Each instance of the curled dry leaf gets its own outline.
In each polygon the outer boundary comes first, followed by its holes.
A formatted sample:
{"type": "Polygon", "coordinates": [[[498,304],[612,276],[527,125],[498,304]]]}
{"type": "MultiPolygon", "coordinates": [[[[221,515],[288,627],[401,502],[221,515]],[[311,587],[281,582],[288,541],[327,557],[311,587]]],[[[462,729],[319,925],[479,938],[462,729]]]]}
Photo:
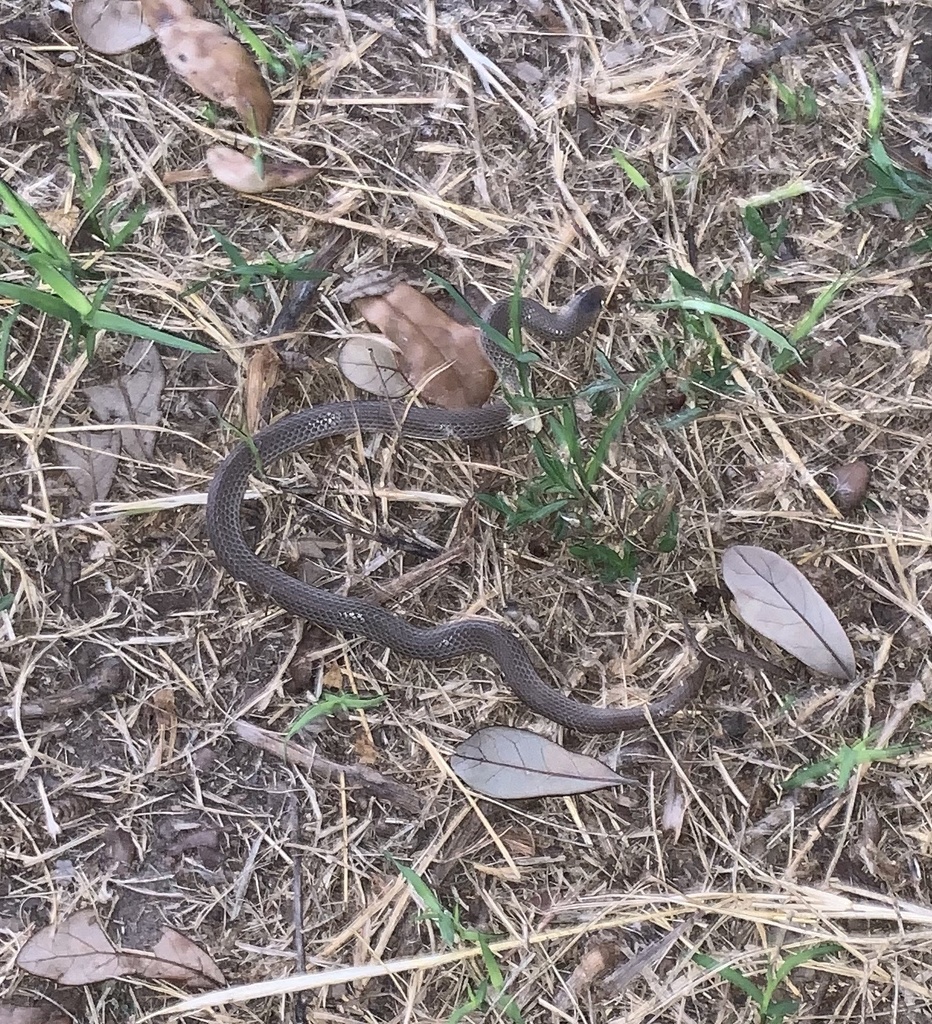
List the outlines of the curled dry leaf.
{"type": "Polygon", "coordinates": [[[814,670],[838,678],[852,679],[856,672],[855,658],[850,642],[836,616],[800,571],[779,555],[760,547],[739,545],[728,548],[722,557],[722,577],[733,595],[737,612],[747,624],[814,670]]]}
{"type": "Polygon", "coordinates": [[[347,339],[341,347],[338,357],[338,366],[345,377],[358,388],[369,393],[388,398],[400,398],[409,392],[410,386],[398,366],[398,348],[387,339],[372,335],[357,335],[347,339]]]}
{"type": "Polygon", "coordinates": [[[535,733],[525,730],[495,726],[479,730],[460,744],[450,758],[451,768],[460,779],[482,795],[498,799],[525,799],[587,792],[620,784],[624,779],[605,764],[588,756],[568,751],[557,744],[535,733]]]}
{"type": "Polygon", "coordinates": [[[125,52],[150,40],[154,33],[144,19],[140,0],[74,0],[72,7],[72,20],[78,36],[91,49],[104,54],[113,55],[125,52]]]}
{"type": "Polygon", "coordinates": [[[145,19],[154,32],[167,63],[192,89],[214,102],[236,110],[252,134],[264,134],[270,125],[273,108],[271,96],[265,82],[247,50],[220,25],[197,18],[192,6],[183,0],[141,0],[145,19]]]}
{"type": "Polygon", "coordinates": [[[16,965],[24,971],[66,986],[91,984],[105,980],[136,976],[169,981],[194,987],[208,987],[225,982],[222,973],[209,955],[184,936],[172,929],[165,929],[151,952],[118,950],[112,943],[97,920],[94,911],[89,909],[72,914],[56,925],[50,925],[36,932],[22,947],[16,959],[16,965]]]}
{"type": "Polygon", "coordinates": [[[831,472],[833,483],[832,496],[838,507],[845,511],[850,511],[862,504],[867,495],[871,479],[871,470],[869,465],[862,460],[857,460],[835,467],[831,472]]]}
{"type": "Polygon", "coordinates": [[[471,325],[459,325],[424,295],[406,283],[399,283],[383,294],[359,297],[354,303],[359,312],[397,347],[399,369],[407,381],[427,400],[446,409],[460,409],[481,406],[487,401],[496,382],[496,376],[482,349],[479,330],[471,325]]]}
{"type": "Polygon", "coordinates": [[[264,159],[261,176],[253,158],[247,154],[226,146],[215,145],[209,148],[206,154],[207,165],[214,178],[223,184],[237,191],[249,194],[257,194],[301,184],[315,177],[319,172],[319,168],[268,159],[264,159]]]}
{"type": "Polygon", "coordinates": [[[281,359],[272,345],[267,343],[258,348],[250,358],[246,372],[244,405],[247,429],[250,434],[255,433],[259,426],[266,400],[270,392],[276,385],[280,377],[281,359]]]}

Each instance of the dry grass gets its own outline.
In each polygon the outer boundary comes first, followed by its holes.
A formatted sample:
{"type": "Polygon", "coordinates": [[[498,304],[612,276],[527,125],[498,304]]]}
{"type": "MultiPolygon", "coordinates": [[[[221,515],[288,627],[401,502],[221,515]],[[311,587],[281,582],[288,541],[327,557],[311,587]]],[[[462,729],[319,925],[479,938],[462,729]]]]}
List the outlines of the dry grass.
{"type": "MultiPolygon", "coordinates": [[[[759,982],[793,950],[832,940],[842,951],[794,972],[779,994],[800,1000],[800,1020],[932,1021],[932,826],[927,753],[861,767],[841,793],[829,779],[786,794],[780,785],[797,766],[827,758],[877,726],[887,743],[924,739],[932,674],[932,470],[928,259],[884,251],[919,231],[879,210],[845,210],[864,190],[865,54],[876,62],[887,92],[885,138],[901,160],[927,158],[929,69],[913,58],[929,11],[916,3],[860,15],[784,57],[775,69],[785,82],[813,86],[821,111],[816,125],[779,122],[766,76],[727,94],[712,84],[765,11],[734,3],[596,5],[585,1],[449,9],[430,0],[394,10],[395,37],[371,29],[393,16],[389,5],[278,5],[276,17],[292,37],[319,46],[324,59],[276,90],[275,149],[307,155],[310,144],[326,150],[326,172],[307,188],[246,201],[203,182],[167,188],[159,180],[237,129],[232,119],[206,128],[197,98],[167,74],[153,47],[113,60],[74,50],[68,28],[48,42],[0,44],[0,72],[10,103],[0,118],[1,174],[62,231],[75,222],[63,126],[80,112],[88,137],[114,146],[115,193],[149,200],[152,212],[130,246],[95,263],[115,283],[111,305],[218,345],[218,357],[164,356],[168,377],[154,458],[120,461],[109,514],[88,518],[50,444],[87,421],[82,387],[115,372],[125,341],[105,338],[90,366],[69,358],[61,325],[25,312],[15,324],[8,368],[40,399],[32,406],[0,391],[0,572],[16,603],[1,617],[0,670],[11,713],[2,723],[0,927],[4,973],[28,931],[89,904],[130,937],[152,911],[210,950],[233,985],[264,985],[249,1001],[189,1011],[188,1020],[301,1020],[288,991],[305,990],[309,1020],[446,1021],[484,974],[471,949],[450,952],[385,854],[413,866],[466,925],[502,937],[500,963],[525,1021],[756,1021],[755,1006],[691,956],[710,954],[759,982]],[[291,476],[363,534],[307,519],[304,503],[263,488],[247,519],[261,526],[262,552],[314,580],[345,580],[360,595],[390,587],[394,607],[418,623],[473,613],[505,618],[544,654],[557,679],[598,701],[635,702],[665,687],[684,616],[705,642],[726,640],[795,668],[739,626],[717,593],[717,557],[726,543],[762,543],[800,565],[836,610],[854,642],[862,674],[850,688],[720,664],[698,704],[627,758],[622,741],[563,736],[565,744],[620,763],[633,782],[622,791],[521,806],[475,803],[450,779],[443,756],[480,722],[514,722],[557,735],[516,705],[489,664],[416,665],[365,643],[328,636],[261,602],[217,571],[205,537],[201,503],[208,480],[232,440],[215,413],[240,423],[250,341],[274,315],[219,281],[190,296],[183,289],[229,266],[208,229],[223,231],[251,258],[319,247],[341,226],[349,230],[348,270],[401,260],[503,296],[524,251],[532,253],[527,293],[558,302],[591,279],[609,284],[614,299],[593,343],[551,352],[535,379],[541,393],[560,393],[593,380],[597,343],[620,371],[641,371],[673,322],[630,302],[664,295],[669,263],[712,283],[731,270],[740,288],[759,267],[740,217],[740,202],[798,179],[809,191],[784,206],[797,254],[773,265],[749,292],[752,313],[787,331],[839,273],[862,268],[816,327],[815,341],[845,341],[851,366],[781,378],[768,369],[758,338],[721,324],[742,391],[681,431],[660,430],[657,409],[642,409],[611,450],[599,531],[618,540],[637,526],[637,495],[659,485],[676,496],[680,541],[673,555],[644,554],[638,586],[603,587],[541,529],[504,536],[499,519],[470,500],[497,481],[509,487],[534,472],[526,435],[515,431],[495,452],[352,440],[305,453],[291,476]],[[242,740],[244,723],[284,732],[320,685],[386,693],[383,707],[329,721],[308,744],[334,763],[364,764],[418,795],[419,814],[332,773],[326,779],[242,740]],[[872,504],[840,518],[822,488],[831,465],[859,456],[873,465],[872,504]],[[397,586],[420,563],[364,536],[388,529],[415,531],[465,556],[397,586]],[[104,665],[117,689],[94,708],[49,712],[36,702],[97,679],[104,665]],[[649,177],[651,194],[638,192],[610,156],[616,146],[649,177]],[[490,96],[476,77],[480,53],[505,74],[490,96]]],[[[326,358],[348,325],[324,299],[311,334],[291,343],[314,358],[315,372],[288,375],[274,396],[273,415],[348,391],[326,358]]],[[[126,1021],[173,1004],[166,993],[120,984],[61,995],[77,1021],[126,1021]]],[[[3,988],[27,1000],[44,985],[13,969],[3,988]]],[[[775,16],[778,34],[806,25],[803,5],[775,16]]]]}

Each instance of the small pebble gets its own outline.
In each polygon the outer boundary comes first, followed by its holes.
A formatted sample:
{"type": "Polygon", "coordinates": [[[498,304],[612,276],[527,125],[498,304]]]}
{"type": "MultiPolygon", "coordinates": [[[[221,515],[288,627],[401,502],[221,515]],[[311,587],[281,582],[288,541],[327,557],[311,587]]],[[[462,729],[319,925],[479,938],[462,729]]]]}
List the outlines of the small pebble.
{"type": "Polygon", "coordinates": [[[834,485],[832,496],[839,508],[845,511],[852,510],[861,504],[865,499],[871,479],[871,468],[861,459],[835,467],[831,472],[834,485]]]}

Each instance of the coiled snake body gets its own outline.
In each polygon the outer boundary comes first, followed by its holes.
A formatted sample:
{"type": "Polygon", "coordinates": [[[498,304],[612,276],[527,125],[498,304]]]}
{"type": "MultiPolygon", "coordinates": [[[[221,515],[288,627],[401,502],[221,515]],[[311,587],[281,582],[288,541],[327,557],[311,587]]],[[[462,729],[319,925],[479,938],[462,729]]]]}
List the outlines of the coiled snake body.
{"type": "MultiPolygon", "coordinates": [[[[664,698],[642,707],[604,708],[586,704],[558,692],[536,672],[525,646],[502,625],[476,617],[421,629],[383,608],[356,598],[334,594],[297,579],[259,558],[244,538],[240,507],[258,455],[264,469],[285,455],[324,438],[356,432],[400,432],[401,436],[429,441],[478,441],[506,428],[511,411],[503,401],[457,412],[434,408],[409,408],[399,403],[366,400],[329,403],[290,414],[255,434],[252,447],[242,442],[223,461],[209,486],[206,517],[210,542],[221,564],[235,577],[291,613],[323,627],[367,638],[409,658],[433,661],[484,653],[496,661],[506,684],[527,707],[552,721],[584,733],[612,733],[664,720],[682,709],[698,693],[704,674],[704,664],[683,679],[664,698]]],[[[522,324],[549,340],[574,338],[592,324],[601,308],[603,289],[591,288],[576,295],[563,309],[556,313],[529,299],[522,302],[522,324]]],[[[507,334],[510,303],[504,299],[492,306],[485,320],[496,329],[507,334]]]]}

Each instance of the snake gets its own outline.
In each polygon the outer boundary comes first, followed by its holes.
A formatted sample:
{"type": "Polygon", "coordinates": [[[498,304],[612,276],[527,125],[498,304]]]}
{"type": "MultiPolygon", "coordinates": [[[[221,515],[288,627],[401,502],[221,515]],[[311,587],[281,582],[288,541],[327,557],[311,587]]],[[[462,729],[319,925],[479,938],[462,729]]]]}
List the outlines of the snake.
{"type": "MultiPolygon", "coordinates": [[[[697,695],[703,683],[706,659],[700,657],[698,666],[676,682],[662,698],[638,706],[602,707],[583,702],[549,684],[535,668],[530,648],[501,623],[480,617],[462,618],[427,627],[413,625],[399,615],[363,599],[335,593],[300,580],[258,556],[245,537],[240,513],[251,474],[306,446],[331,437],[386,432],[426,442],[478,442],[508,428],[512,409],[503,400],[494,400],[481,407],[462,410],[410,406],[402,402],[378,399],[334,401],[290,412],[235,446],[219,465],[208,487],[206,523],[209,540],[217,559],[230,575],[293,615],[325,629],[374,641],[403,657],[432,662],[483,654],[497,663],[503,681],[528,709],[566,728],[585,734],[615,733],[665,721],[684,709],[697,695]]],[[[599,316],[605,292],[601,286],[590,286],[574,295],[561,309],[552,310],[533,299],[521,300],[520,324],[547,341],[569,341],[581,335],[599,316]]],[[[508,335],[511,313],[511,299],[493,302],[484,319],[492,330],[483,332],[483,345],[494,364],[502,360],[493,332],[508,335]]]]}

